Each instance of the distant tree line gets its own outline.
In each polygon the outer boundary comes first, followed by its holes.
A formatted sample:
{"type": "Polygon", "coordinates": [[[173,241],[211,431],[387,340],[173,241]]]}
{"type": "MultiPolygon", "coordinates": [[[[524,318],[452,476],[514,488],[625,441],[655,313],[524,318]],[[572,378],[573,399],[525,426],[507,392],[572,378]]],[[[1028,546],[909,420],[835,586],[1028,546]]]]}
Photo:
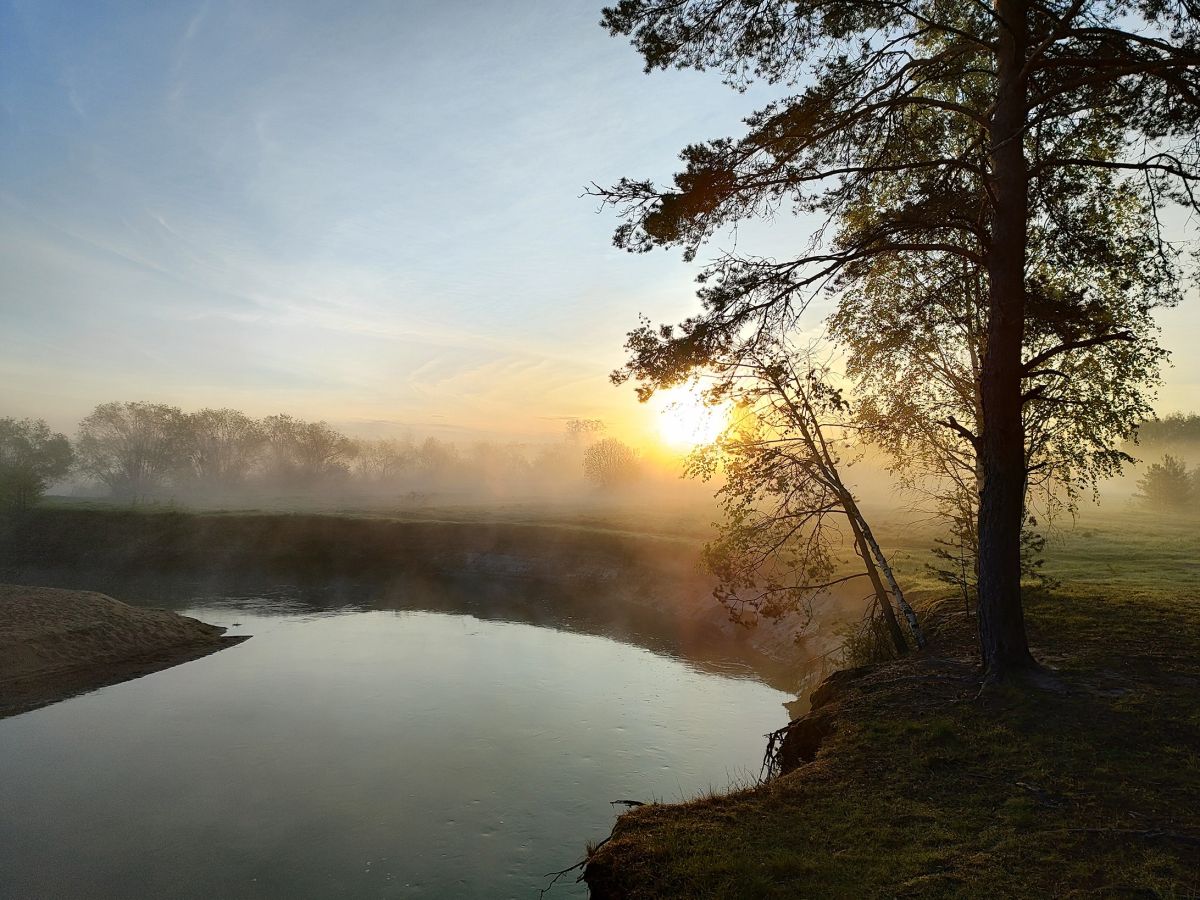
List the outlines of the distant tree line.
{"type": "Polygon", "coordinates": [[[1140,444],[1150,447],[1159,447],[1180,448],[1190,445],[1200,447],[1200,414],[1194,413],[1188,414],[1174,413],[1158,419],[1145,421],[1138,426],[1138,440],[1140,444]]]}
{"type": "Polygon", "coordinates": [[[435,437],[367,439],[348,437],[324,421],[308,421],[280,413],[257,419],[231,408],[207,408],[188,413],[172,405],[143,402],[111,402],[98,405],[80,424],[73,442],[40,420],[0,418],[0,506],[8,510],[28,508],[53,484],[73,475],[101,486],[112,499],[131,503],[172,498],[228,502],[237,497],[263,497],[324,492],[340,495],[383,496],[444,491],[512,493],[559,489],[586,479],[599,489],[611,489],[636,479],[641,467],[636,451],[616,439],[602,436],[604,424],[598,420],[568,419],[563,440],[540,445],[474,443],[464,447],[435,437]]]}

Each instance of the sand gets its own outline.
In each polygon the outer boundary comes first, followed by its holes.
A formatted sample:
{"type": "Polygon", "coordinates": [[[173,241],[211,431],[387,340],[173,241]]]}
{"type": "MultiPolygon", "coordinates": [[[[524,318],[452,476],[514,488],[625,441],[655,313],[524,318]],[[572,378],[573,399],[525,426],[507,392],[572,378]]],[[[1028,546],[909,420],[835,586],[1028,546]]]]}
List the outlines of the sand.
{"type": "Polygon", "coordinates": [[[0,584],[0,717],[17,714],[107,685],[114,684],[195,659],[240,642],[244,637],[224,637],[225,629],[167,611],[130,606],[100,593],[0,584]]]}

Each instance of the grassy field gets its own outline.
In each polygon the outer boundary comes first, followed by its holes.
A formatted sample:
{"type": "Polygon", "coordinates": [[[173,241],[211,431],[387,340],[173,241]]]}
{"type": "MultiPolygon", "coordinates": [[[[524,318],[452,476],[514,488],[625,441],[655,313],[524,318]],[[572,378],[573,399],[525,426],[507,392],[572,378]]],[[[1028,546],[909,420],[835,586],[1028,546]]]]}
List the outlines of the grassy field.
{"type": "Polygon", "coordinates": [[[563,500],[545,498],[480,501],[437,496],[381,500],[369,503],[353,498],[320,498],[284,495],[226,503],[217,500],[201,503],[151,502],[132,507],[126,502],[51,496],[43,499],[42,509],[62,511],[129,512],[176,512],[209,515],[317,515],[427,523],[533,525],[701,541],[710,538],[717,513],[710,497],[691,492],[664,499],[640,498],[633,494],[599,495],[563,500]]]}
{"type": "MultiPolygon", "coordinates": [[[[612,838],[592,856],[586,875],[595,897],[1199,897],[1200,893],[1200,537],[1196,521],[1160,519],[1147,514],[1092,515],[1050,542],[1047,569],[1063,583],[1056,590],[1031,592],[1027,604],[1031,640],[1040,659],[1056,670],[1065,689],[1062,693],[1008,689],[979,698],[972,623],[948,604],[935,620],[935,638],[928,653],[869,669],[821,712],[836,723],[813,762],[758,788],[686,804],[642,807],[621,818],[612,838]]],[[[906,563],[912,581],[930,583],[920,571],[920,540],[911,537],[906,563]]]]}

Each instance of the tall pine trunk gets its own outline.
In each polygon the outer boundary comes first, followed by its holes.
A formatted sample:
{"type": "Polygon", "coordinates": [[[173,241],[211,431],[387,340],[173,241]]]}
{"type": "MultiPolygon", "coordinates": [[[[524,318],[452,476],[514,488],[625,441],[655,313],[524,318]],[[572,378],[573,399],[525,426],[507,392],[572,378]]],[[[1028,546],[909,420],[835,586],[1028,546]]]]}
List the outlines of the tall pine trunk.
{"type": "Polygon", "coordinates": [[[1024,129],[1027,121],[1027,92],[1021,72],[1028,49],[1028,10],[1026,0],[996,0],[995,7],[999,20],[998,89],[990,131],[994,212],[988,261],[989,287],[987,337],[980,378],[982,409],[981,448],[983,479],[979,510],[979,558],[978,615],[984,668],[988,680],[1001,680],[1013,672],[1035,666],[1027,644],[1020,593],[1020,540],[1026,478],[1022,413],[1022,366],[1028,210],[1028,170],[1023,148],[1024,129]]]}

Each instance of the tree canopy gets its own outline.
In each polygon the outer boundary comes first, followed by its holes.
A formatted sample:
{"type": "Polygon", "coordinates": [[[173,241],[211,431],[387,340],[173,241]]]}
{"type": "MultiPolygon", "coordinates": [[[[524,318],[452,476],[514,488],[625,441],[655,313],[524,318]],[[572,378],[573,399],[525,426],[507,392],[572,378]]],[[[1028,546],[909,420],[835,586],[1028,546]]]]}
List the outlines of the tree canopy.
{"type": "MultiPolygon", "coordinates": [[[[956,417],[946,425],[969,443],[979,469],[979,610],[984,663],[992,679],[1031,667],[1020,599],[1020,533],[1026,513],[1031,409],[1044,418],[1052,405],[1028,405],[1062,391],[1063,365],[1074,352],[1105,347],[1119,358],[1075,357],[1083,367],[1117,367],[1122,345],[1140,347],[1136,377],[1153,373],[1156,345],[1146,345],[1145,311],[1122,306],[1140,285],[1156,285],[1168,301],[1177,289],[1179,254],[1158,219],[1163,204],[1174,201],[1200,211],[1200,17],[1194,0],[998,0],[994,3],[873,0],[623,0],[604,11],[603,23],[613,34],[629,36],[650,70],[670,67],[714,69],[736,88],[760,78],[795,91],[745,119],[746,134],[686,146],[682,170],[668,187],[628,178],[595,192],[623,214],[614,242],[631,251],[680,246],[689,260],[711,236],[741,221],[789,210],[824,215],[826,223],[803,252],[788,260],[723,253],[701,273],[700,312],[677,326],[641,327],[630,334],[628,367],[617,376],[639,378],[642,397],[722,358],[733,359],[793,328],[817,291],[833,290],[847,309],[861,302],[881,271],[913,268],[923,276],[960,269],[963,287],[977,286],[977,373],[973,386],[974,428],[956,417]],[[1103,227],[1115,209],[1135,218],[1118,243],[1108,239],[1103,227]],[[1120,302],[1096,287],[1098,273],[1123,295],[1120,302]]],[[[1124,419],[1092,424],[1089,466],[1101,465],[1124,419]]]]}
{"type": "Polygon", "coordinates": [[[98,405],[80,424],[76,448],[80,471],[97,479],[108,486],[114,497],[135,501],[145,498],[178,472],[183,463],[187,420],[180,410],[170,405],[142,402],[111,402],[98,405]]]}
{"type": "Polygon", "coordinates": [[[1151,463],[1138,483],[1138,492],[1134,497],[1139,501],[1154,510],[1180,512],[1191,511],[1193,507],[1194,477],[1188,473],[1185,462],[1167,453],[1160,462],[1151,463]]]}
{"type": "Polygon", "coordinates": [[[44,420],[1,418],[0,417],[0,509],[13,510],[25,510],[40,498],[50,483],[65,476],[71,466],[73,454],[69,441],[64,435],[52,431],[44,420]]]}
{"type": "Polygon", "coordinates": [[[897,611],[902,612],[917,646],[924,646],[924,635],[844,475],[855,459],[846,453],[854,427],[843,393],[827,383],[828,370],[809,354],[781,342],[737,366],[727,367],[708,393],[731,397],[735,404],[731,425],[716,443],[699,446],[689,457],[687,473],[707,480],[718,472],[724,477],[716,493],[724,514],[717,538],[706,545],[702,560],[719,581],[714,595],[729,610],[732,620],[752,625],[760,617],[778,619],[798,613],[810,615],[814,601],[832,589],[866,577],[871,586],[872,621],[877,615],[894,651],[903,655],[908,649],[897,611]],[[855,558],[848,571],[841,553],[849,546],[855,558]]]}
{"type": "Polygon", "coordinates": [[[611,489],[636,480],[638,473],[638,456],[634,449],[620,440],[613,438],[603,438],[588,446],[584,452],[582,461],[584,477],[601,488],[611,489]]]}

